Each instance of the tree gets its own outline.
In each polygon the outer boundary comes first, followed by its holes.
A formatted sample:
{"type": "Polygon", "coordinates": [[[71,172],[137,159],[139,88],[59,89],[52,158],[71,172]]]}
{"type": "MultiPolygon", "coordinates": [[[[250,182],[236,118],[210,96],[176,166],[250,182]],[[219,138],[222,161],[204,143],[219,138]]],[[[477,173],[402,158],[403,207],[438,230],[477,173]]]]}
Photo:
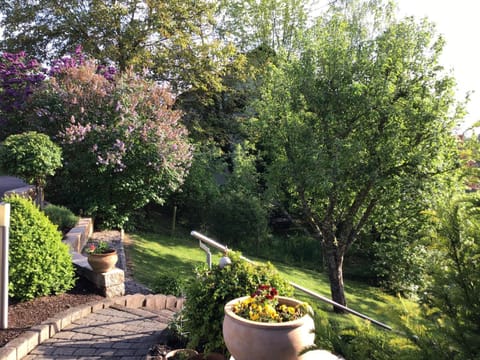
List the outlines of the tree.
{"type": "Polygon", "coordinates": [[[167,195],[178,188],[184,182],[193,155],[186,128],[180,122],[182,113],[172,109],[173,98],[168,89],[129,71],[110,76],[99,71],[98,64],[88,59],[83,64],[63,68],[58,71],[32,100],[38,125],[58,140],[63,150],[64,166],[60,174],[52,181],[48,191],[51,198],[73,210],[94,216],[99,226],[124,228],[133,212],[151,202],[163,203],[167,195]]]}
{"type": "Polygon", "coordinates": [[[258,118],[251,123],[265,152],[264,158],[267,164],[269,186],[279,194],[287,194],[314,236],[322,244],[333,301],[346,305],[343,277],[343,265],[345,254],[367,225],[376,211],[388,212],[390,203],[421,196],[438,174],[443,174],[453,170],[454,140],[450,133],[456,116],[453,92],[454,80],[444,74],[438,60],[443,44],[442,39],[436,36],[432,24],[425,20],[418,22],[411,18],[396,20],[393,15],[393,8],[380,1],[359,2],[345,1],[326,12],[310,30],[298,56],[271,68],[270,79],[265,82],[261,98],[257,103],[258,118]]]}
{"type": "Polygon", "coordinates": [[[153,1],[126,0],[100,1],[86,1],[70,0],[61,2],[49,0],[31,1],[1,0],[0,5],[2,16],[0,24],[4,30],[3,34],[2,49],[13,52],[24,50],[36,58],[44,60],[58,58],[73,51],[79,45],[83,46],[86,53],[106,64],[114,63],[122,71],[133,65],[138,72],[148,67],[156,80],[167,81],[176,89],[182,91],[190,87],[204,89],[219,87],[222,68],[234,49],[215,40],[213,33],[215,2],[199,0],[153,1]]]}
{"type": "Polygon", "coordinates": [[[53,176],[56,170],[62,167],[62,150],[57,144],[53,143],[47,135],[34,132],[29,132],[20,134],[11,135],[4,141],[3,145],[0,149],[0,167],[4,169],[7,173],[21,178],[28,183],[34,184],[36,189],[37,205],[43,208],[43,190],[46,184],[46,180],[48,176],[53,176]]]}
{"type": "Polygon", "coordinates": [[[262,1],[248,0],[222,0],[219,9],[218,16],[220,19],[217,27],[220,34],[223,38],[233,41],[242,52],[248,52],[260,46],[268,47],[273,50],[284,48],[293,49],[307,24],[307,19],[308,5],[306,0],[266,0],[262,1]]]}

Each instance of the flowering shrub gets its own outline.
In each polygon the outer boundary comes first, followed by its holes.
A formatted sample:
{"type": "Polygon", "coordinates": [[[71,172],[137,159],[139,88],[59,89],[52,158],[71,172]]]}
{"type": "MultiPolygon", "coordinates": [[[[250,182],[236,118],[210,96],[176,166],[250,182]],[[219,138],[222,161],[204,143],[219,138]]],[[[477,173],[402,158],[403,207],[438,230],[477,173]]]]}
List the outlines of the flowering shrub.
{"type": "Polygon", "coordinates": [[[280,304],[278,300],[278,292],[276,288],[269,285],[260,285],[254,293],[249,297],[235,304],[233,308],[234,313],[246,319],[254,321],[269,323],[278,323],[295,320],[302,317],[308,313],[309,307],[307,303],[303,303],[296,306],[289,306],[285,304],[280,304]]]}
{"type": "Polygon", "coordinates": [[[27,125],[25,117],[25,109],[27,102],[37,88],[41,86],[45,78],[44,70],[39,62],[34,59],[28,59],[24,51],[15,54],[5,52],[0,55],[0,141],[11,134],[20,133],[27,130],[27,125]]]}
{"type": "Polygon", "coordinates": [[[99,69],[96,63],[89,59],[77,66],[71,63],[57,67],[58,73],[49,80],[48,89],[40,97],[39,106],[42,122],[51,136],[56,138],[62,145],[65,162],[63,171],[49,189],[49,196],[54,202],[62,204],[74,210],[95,217],[95,223],[102,227],[124,227],[133,212],[151,202],[162,203],[168,194],[177,189],[183,182],[191,163],[192,151],[186,128],[180,122],[182,114],[172,108],[174,100],[169,90],[130,71],[113,76],[108,68],[99,69]],[[76,196],[71,194],[71,188],[76,188],[76,196]]]}
{"type": "Polygon", "coordinates": [[[114,249],[111,248],[108,242],[104,241],[100,241],[97,243],[88,243],[85,252],[90,255],[91,254],[104,254],[108,253],[113,252],[114,249]]]}
{"type": "Polygon", "coordinates": [[[0,55],[0,141],[10,134],[31,131],[44,133],[63,147],[64,167],[47,190],[50,200],[68,207],[76,212],[95,217],[96,224],[102,227],[124,227],[134,212],[150,202],[163,203],[168,195],[182,185],[191,163],[192,150],[187,131],[181,122],[182,113],[173,109],[174,98],[167,88],[131,71],[119,73],[115,67],[102,65],[86,57],[79,46],[74,54],[55,61],[47,73],[36,60],[28,60],[24,52],[13,54],[4,53],[0,55]],[[73,195],[71,189],[77,189],[73,195]]]}

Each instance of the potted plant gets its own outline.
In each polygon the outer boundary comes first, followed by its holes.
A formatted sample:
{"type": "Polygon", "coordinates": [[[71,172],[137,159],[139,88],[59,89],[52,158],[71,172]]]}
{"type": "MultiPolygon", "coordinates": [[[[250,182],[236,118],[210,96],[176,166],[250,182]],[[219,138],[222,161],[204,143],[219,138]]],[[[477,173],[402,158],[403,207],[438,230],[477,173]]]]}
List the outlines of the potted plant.
{"type": "Polygon", "coordinates": [[[223,325],[223,335],[226,346],[229,351],[236,360],[262,359],[293,360],[299,359],[301,351],[314,345],[314,324],[308,304],[291,298],[279,296],[277,290],[269,285],[260,285],[252,295],[239,298],[229,301],[225,306],[225,315],[223,325]]]}
{"type": "Polygon", "coordinates": [[[109,271],[113,269],[118,261],[118,257],[116,249],[112,248],[108,242],[104,241],[100,241],[95,243],[92,242],[87,244],[86,249],[88,263],[89,263],[93,271],[97,273],[104,273],[109,271]]]}

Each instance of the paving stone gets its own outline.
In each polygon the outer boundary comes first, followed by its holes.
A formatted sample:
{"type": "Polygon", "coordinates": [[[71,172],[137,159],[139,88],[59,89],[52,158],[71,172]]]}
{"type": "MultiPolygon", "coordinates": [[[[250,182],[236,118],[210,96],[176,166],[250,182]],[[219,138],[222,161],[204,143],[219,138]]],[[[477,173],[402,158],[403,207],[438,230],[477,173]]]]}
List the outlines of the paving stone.
{"type": "Polygon", "coordinates": [[[17,360],[17,351],[15,347],[6,346],[1,348],[0,349],[0,359],[11,360],[17,360]]]}
{"type": "Polygon", "coordinates": [[[74,353],[77,349],[74,347],[57,347],[52,354],[54,356],[61,356],[65,355],[69,356],[74,354],[74,353]]]}
{"type": "Polygon", "coordinates": [[[73,355],[78,356],[86,356],[95,355],[96,349],[92,348],[78,348],[73,354],[73,355]]]}
{"type": "Polygon", "coordinates": [[[90,304],[86,306],[73,309],[64,313],[65,317],[59,316],[46,322],[23,335],[23,341],[12,342],[14,346],[11,355],[7,354],[9,347],[0,348],[0,359],[11,360],[18,360],[22,358],[14,355],[17,351],[26,360],[36,360],[49,359],[53,360],[82,359],[145,359],[151,346],[162,341],[162,331],[166,329],[168,321],[172,318],[174,311],[165,309],[167,305],[173,308],[177,303],[177,298],[169,296],[150,297],[150,303],[163,306],[163,310],[154,310],[144,307],[132,308],[121,304],[128,304],[132,306],[137,306],[146,302],[148,296],[142,295],[114,299],[106,305],[90,304]]]}

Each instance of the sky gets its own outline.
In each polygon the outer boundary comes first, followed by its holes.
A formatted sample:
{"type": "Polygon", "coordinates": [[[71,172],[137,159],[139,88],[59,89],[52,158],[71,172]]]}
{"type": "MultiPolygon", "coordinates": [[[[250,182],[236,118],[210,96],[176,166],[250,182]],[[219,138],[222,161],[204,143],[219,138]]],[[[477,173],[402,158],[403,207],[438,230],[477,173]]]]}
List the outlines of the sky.
{"type": "MultiPolygon", "coordinates": [[[[468,113],[459,127],[459,132],[463,132],[475,122],[480,121],[480,43],[478,39],[480,35],[480,0],[396,0],[399,17],[413,16],[419,19],[426,17],[436,25],[438,33],[443,35],[446,41],[441,60],[441,64],[450,71],[457,81],[456,95],[459,100],[463,100],[468,92],[472,92],[467,107],[468,113]]],[[[328,0],[315,0],[314,8],[321,9],[327,6],[328,0]]]]}
{"type": "Polygon", "coordinates": [[[480,50],[478,38],[480,34],[480,0],[397,0],[400,15],[412,15],[419,18],[426,17],[436,24],[438,32],[444,36],[446,43],[441,60],[442,65],[451,70],[453,75],[457,81],[457,97],[462,100],[467,92],[472,91],[467,109],[468,113],[460,130],[468,128],[474,122],[480,121],[480,50]]]}

